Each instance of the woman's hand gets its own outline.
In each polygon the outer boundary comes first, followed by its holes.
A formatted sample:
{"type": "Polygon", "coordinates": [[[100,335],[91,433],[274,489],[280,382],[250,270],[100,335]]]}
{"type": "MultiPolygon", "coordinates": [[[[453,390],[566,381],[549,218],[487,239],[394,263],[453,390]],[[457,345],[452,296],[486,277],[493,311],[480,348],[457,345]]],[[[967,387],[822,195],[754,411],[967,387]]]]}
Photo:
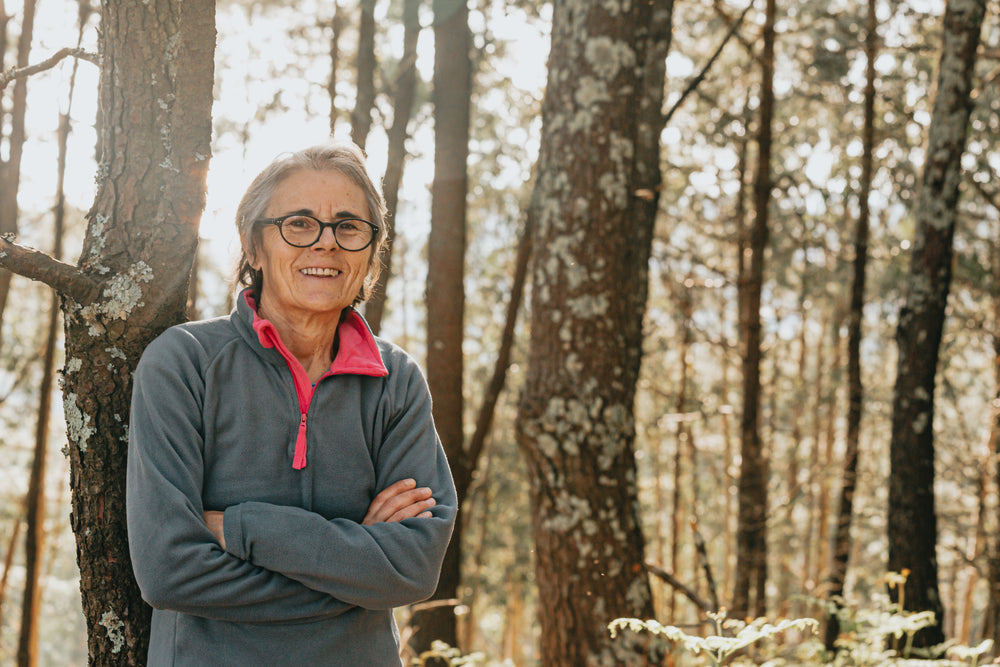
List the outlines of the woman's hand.
{"type": "Polygon", "coordinates": [[[224,530],[224,512],[216,511],[206,511],[204,514],[206,525],[216,538],[223,550],[226,548],[224,530]]]}
{"type": "Polygon", "coordinates": [[[416,482],[412,479],[406,479],[395,483],[381,492],[374,498],[362,523],[364,525],[372,525],[379,522],[398,522],[408,518],[428,518],[433,515],[428,509],[436,504],[432,496],[432,490],[426,487],[416,488],[416,482]]]}

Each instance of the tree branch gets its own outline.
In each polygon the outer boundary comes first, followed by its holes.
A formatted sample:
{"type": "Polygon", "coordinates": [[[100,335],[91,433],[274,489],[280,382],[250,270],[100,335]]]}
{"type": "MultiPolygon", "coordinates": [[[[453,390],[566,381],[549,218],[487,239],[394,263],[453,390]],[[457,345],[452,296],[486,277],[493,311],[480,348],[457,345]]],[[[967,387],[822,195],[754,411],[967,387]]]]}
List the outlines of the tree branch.
{"type": "Polygon", "coordinates": [[[47,59],[33,65],[17,69],[12,68],[0,73],[0,91],[4,90],[11,81],[29,76],[52,68],[65,58],[71,56],[97,64],[98,56],[83,49],[66,47],[58,51],[47,59]]]}
{"type": "Polygon", "coordinates": [[[507,371],[509,367],[518,313],[521,305],[532,250],[533,214],[528,211],[518,247],[511,293],[506,312],[505,322],[493,375],[490,381],[477,417],[475,430],[467,448],[469,465],[468,470],[471,475],[482,452],[494,415],[499,396],[505,384],[507,371]]]}
{"type": "Polygon", "coordinates": [[[712,613],[717,612],[713,608],[694,591],[681,582],[671,574],[651,562],[647,561],[643,564],[647,571],[669,584],[681,593],[697,606],[702,611],[706,613],[712,613]]]}
{"type": "Polygon", "coordinates": [[[736,20],[733,20],[729,31],[697,76],[691,79],[684,91],[675,103],[664,115],[664,125],[668,124],[671,118],[685,100],[701,83],[730,40],[737,32],[749,11],[753,6],[752,1],[743,11],[736,20]]]}
{"type": "Polygon", "coordinates": [[[708,559],[706,543],[698,528],[697,523],[693,518],[690,523],[692,530],[699,561],[705,574],[711,600],[710,603],[714,610],[718,611],[720,607],[716,585],[710,563],[708,559]]]}
{"type": "Polygon", "coordinates": [[[983,184],[971,178],[973,186],[983,197],[989,205],[999,212],[1000,212],[1000,197],[997,192],[992,193],[987,190],[983,184]]]}
{"type": "Polygon", "coordinates": [[[0,235],[0,267],[27,278],[44,283],[60,294],[73,299],[82,305],[86,305],[97,299],[100,286],[75,267],[57,260],[45,253],[13,242],[10,235],[0,235]]]}

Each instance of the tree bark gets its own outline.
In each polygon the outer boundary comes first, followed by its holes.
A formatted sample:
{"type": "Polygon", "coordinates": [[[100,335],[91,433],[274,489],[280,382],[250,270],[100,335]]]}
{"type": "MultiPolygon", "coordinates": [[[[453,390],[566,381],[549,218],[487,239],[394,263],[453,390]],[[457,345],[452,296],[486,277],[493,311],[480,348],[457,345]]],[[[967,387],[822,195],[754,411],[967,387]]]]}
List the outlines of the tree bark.
{"type": "MultiPolygon", "coordinates": [[[[456,483],[460,508],[468,487],[462,481],[470,478],[470,463],[465,456],[463,418],[463,356],[462,351],[465,295],[463,282],[466,233],[467,166],[470,119],[472,68],[471,61],[471,33],[468,23],[468,8],[465,1],[434,0],[435,59],[433,96],[435,132],[435,173],[432,185],[431,229],[428,244],[427,307],[427,366],[428,382],[434,401],[434,421],[447,455],[456,483]]],[[[410,644],[416,651],[425,650],[435,638],[456,646],[457,632],[453,607],[437,606],[414,614],[415,631],[410,644]]],[[[455,599],[458,593],[464,520],[460,510],[446,555],[434,599],[455,599]]]]}
{"type": "Polygon", "coordinates": [[[374,16],[375,0],[361,0],[360,7],[357,66],[356,104],[351,116],[351,139],[364,150],[371,125],[371,117],[375,99],[375,85],[374,78],[376,65],[375,50],[375,21],[374,16]]]}
{"type": "MultiPolygon", "coordinates": [[[[875,0],[868,0],[865,47],[866,61],[866,84],[864,105],[862,171],[858,195],[859,215],[855,232],[853,272],[848,317],[847,362],[847,382],[848,402],[845,449],[840,490],[840,502],[831,551],[832,557],[826,597],[832,601],[835,610],[840,608],[851,550],[851,530],[858,464],[860,432],[863,406],[863,390],[860,359],[869,232],[869,198],[872,184],[875,141],[874,136],[875,72],[875,61],[878,52],[877,39],[877,20],[875,0]]],[[[824,643],[827,651],[836,651],[835,642],[841,630],[836,611],[832,611],[826,616],[824,643]]]]}
{"type": "Polygon", "coordinates": [[[750,260],[746,275],[741,277],[741,286],[745,292],[741,316],[743,357],[743,409],[741,419],[741,466],[739,488],[736,577],[732,610],[734,617],[766,615],[767,552],[768,462],[760,435],[760,392],[761,336],[760,309],[764,267],[764,256],[768,241],[768,216],[772,185],[770,169],[774,96],[773,85],[774,74],[775,0],[767,0],[762,49],[760,60],[762,73],[759,116],[757,170],[753,191],[754,215],[749,241],[750,260]]]}
{"type": "MultiPolygon", "coordinates": [[[[896,571],[909,570],[905,598],[906,610],[934,611],[938,623],[916,634],[915,646],[928,646],[943,642],[943,606],[939,597],[936,552],[936,523],[934,489],[934,447],[933,430],[935,377],[952,273],[953,242],[961,177],[961,158],[965,146],[972,103],[970,94],[976,53],[985,11],[985,0],[949,0],[945,11],[942,49],[921,186],[914,213],[916,225],[909,272],[897,330],[898,361],[893,401],[888,514],[889,570],[896,571]]],[[[895,601],[900,589],[889,590],[895,601]]]]}
{"type": "Polygon", "coordinates": [[[388,233],[388,242],[382,259],[383,267],[372,293],[365,305],[365,317],[369,325],[376,334],[380,331],[381,323],[385,311],[386,287],[392,273],[392,256],[399,191],[407,153],[405,143],[408,136],[407,127],[412,115],[417,79],[416,61],[418,40],[420,31],[419,12],[423,0],[405,0],[403,10],[404,34],[404,48],[394,92],[392,124],[388,132],[388,156],[383,188],[388,213],[385,219],[388,233]]]}
{"type": "MultiPolygon", "coordinates": [[[[133,580],[125,530],[124,499],[127,432],[132,372],[144,347],[164,328],[183,320],[190,271],[197,243],[197,228],[205,199],[205,178],[209,161],[215,29],[213,0],[158,0],[151,3],[106,1],[102,3],[100,110],[102,152],[95,203],[90,214],[79,268],[59,267],[66,324],[66,365],[64,371],[64,406],[68,431],[72,497],[71,525],[76,536],[83,609],[88,629],[88,647],[91,665],[145,664],[150,614],[133,580]]],[[[42,269],[27,264],[20,267],[29,277],[54,279],[42,269]]],[[[16,259],[16,249],[7,243],[5,262],[16,259]]]]}
{"type": "MultiPolygon", "coordinates": [[[[17,194],[19,187],[22,156],[26,137],[25,124],[27,93],[27,77],[15,80],[12,98],[8,159],[0,167],[0,234],[18,234],[18,213],[17,194]]],[[[21,69],[29,65],[34,23],[36,0],[24,0],[21,25],[21,31],[17,44],[16,68],[21,69]]],[[[10,271],[0,267],[0,322],[2,322],[9,294],[12,275],[10,271]]]]}
{"type": "Polygon", "coordinates": [[[541,663],[552,667],[640,663],[661,658],[642,637],[611,641],[606,624],[618,617],[649,617],[652,611],[649,581],[643,567],[644,541],[636,512],[633,402],[641,358],[642,324],[648,288],[648,263],[661,181],[659,156],[666,50],[669,44],[673,3],[668,0],[651,2],[554,2],[538,179],[531,199],[535,220],[529,368],[518,415],[517,434],[530,474],[540,620],[541,663]]]}

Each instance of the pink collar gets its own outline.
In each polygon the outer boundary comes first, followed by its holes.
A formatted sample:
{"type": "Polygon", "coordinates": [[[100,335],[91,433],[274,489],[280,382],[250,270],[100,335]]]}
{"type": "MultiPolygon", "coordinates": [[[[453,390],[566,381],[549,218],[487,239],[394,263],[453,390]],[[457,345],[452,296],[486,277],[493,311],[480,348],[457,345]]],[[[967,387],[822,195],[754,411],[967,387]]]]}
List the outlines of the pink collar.
{"type": "MultiPolygon", "coordinates": [[[[337,354],[332,363],[327,375],[336,375],[351,374],[385,378],[388,374],[375,339],[363,318],[351,307],[342,319],[337,330],[339,341],[337,354]]],[[[271,322],[258,316],[255,302],[249,290],[243,294],[247,304],[254,314],[253,325],[261,345],[266,348],[275,348],[287,359],[293,358],[281,340],[279,333],[271,322]]]]}

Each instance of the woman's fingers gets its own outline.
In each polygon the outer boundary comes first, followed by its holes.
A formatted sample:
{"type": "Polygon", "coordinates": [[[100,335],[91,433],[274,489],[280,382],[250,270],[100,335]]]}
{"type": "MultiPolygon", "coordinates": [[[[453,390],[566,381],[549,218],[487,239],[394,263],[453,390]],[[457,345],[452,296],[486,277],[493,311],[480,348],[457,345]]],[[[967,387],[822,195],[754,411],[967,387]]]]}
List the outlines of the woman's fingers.
{"type": "Polygon", "coordinates": [[[216,538],[222,548],[225,549],[224,516],[224,512],[216,511],[206,511],[204,514],[206,525],[216,538]]]}
{"type": "Polygon", "coordinates": [[[435,504],[431,489],[424,487],[416,488],[416,482],[411,479],[406,479],[389,486],[374,498],[362,523],[367,526],[379,522],[396,522],[408,518],[430,516],[427,510],[435,504]]]}

